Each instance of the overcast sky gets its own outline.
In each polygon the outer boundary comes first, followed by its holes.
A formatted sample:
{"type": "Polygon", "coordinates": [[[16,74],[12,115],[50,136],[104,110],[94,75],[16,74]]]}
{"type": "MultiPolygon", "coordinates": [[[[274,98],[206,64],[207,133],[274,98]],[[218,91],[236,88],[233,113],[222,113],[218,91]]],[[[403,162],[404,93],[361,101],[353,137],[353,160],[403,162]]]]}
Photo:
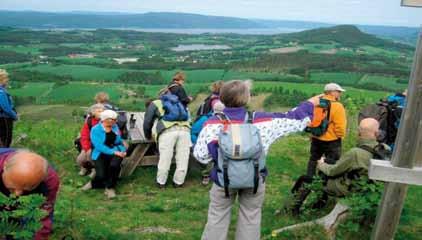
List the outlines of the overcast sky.
{"type": "Polygon", "coordinates": [[[292,1],[284,0],[0,0],[0,9],[5,10],[65,11],[112,11],[138,13],[153,12],[162,11],[195,13],[222,16],[229,16],[247,18],[275,19],[288,20],[305,20],[336,23],[411,26],[420,26],[422,23],[422,8],[416,8],[400,7],[401,0],[296,0],[292,1]]]}

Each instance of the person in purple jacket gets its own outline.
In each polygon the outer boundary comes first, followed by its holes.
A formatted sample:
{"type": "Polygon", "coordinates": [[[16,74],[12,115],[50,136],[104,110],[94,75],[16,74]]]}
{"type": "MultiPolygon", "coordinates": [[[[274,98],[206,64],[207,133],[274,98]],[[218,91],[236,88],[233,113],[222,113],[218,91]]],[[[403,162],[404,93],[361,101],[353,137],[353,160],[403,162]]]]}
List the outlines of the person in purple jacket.
{"type": "MultiPolygon", "coordinates": [[[[217,175],[218,165],[217,161],[218,157],[218,134],[223,129],[223,125],[221,121],[217,116],[212,116],[206,123],[199,136],[194,149],[194,155],[199,162],[206,164],[211,161],[214,161],[214,167],[211,173],[210,178],[214,183],[210,191],[210,200],[207,223],[203,232],[202,239],[217,240],[226,240],[229,228],[231,208],[237,196],[240,205],[236,231],[236,239],[243,240],[254,239],[252,240],[260,239],[260,233],[261,213],[265,192],[265,179],[267,175],[267,171],[265,168],[260,174],[260,183],[255,195],[252,189],[244,189],[238,190],[230,189],[229,197],[226,197],[224,187],[219,183],[217,175]]],[[[314,106],[319,104],[319,96],[315,96],[302,103],[297,107],[286,113],[277,113],[255,112],[252,122],[259,130],[265,156],[268,152],[270,145],[278,139],[291,133],[303,131],[312,118],[313,114],[314,106]]],[[[246,106],[250,99],[250,90],[251,86],[250,81],[233,80],[224,84],[220,92],[220,99],[226,107],[223,112],[226,117],[230,119],[231,123],[243,123],[247,113],[246,106]]]]}

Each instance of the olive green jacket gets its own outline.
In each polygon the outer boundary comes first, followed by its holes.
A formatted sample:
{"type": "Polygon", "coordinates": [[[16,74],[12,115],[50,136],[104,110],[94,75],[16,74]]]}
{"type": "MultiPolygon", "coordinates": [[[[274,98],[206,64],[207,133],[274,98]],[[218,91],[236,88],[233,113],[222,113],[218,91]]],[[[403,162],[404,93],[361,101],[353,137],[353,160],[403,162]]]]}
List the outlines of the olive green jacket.
{"type": "Polygon", "coordinates": [[[342,156],[335,164],[331,164],[323,163],[318,165],[318,169],[322,172],[329,177],[325,190],[328,194],[337,196],[339,197],[347,195],[351,191],[355,191],[352,185],[357,179],[350,176],[352,175],[356,177],[368,177],[368,169],[370,161],[373,157],[373,154],[359,147],[360,146],[365,145],[373,149],[379,142],[372,140],[359,139],[357,146],[351,149],[342,156]]]}

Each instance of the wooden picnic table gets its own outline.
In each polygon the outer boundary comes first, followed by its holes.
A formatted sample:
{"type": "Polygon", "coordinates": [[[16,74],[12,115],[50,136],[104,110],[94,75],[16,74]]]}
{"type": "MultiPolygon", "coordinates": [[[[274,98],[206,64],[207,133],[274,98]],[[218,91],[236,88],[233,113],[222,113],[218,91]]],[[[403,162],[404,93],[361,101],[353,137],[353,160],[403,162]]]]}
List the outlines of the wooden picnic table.
{"type": "MultiPolygon", "coordinates": [[[[153,140],[146,139],[143,129],[144,118],[145,112],[126,112],[127,119],[128,139],[129,147],[128,156],[123,159],[121,172],[120,173],[120,177],[126,177],[132,175],[137,166],[154,166],[158,165],[159,153],[157,147],[157,143],[153,140]]],[[[189,164],[189,169],[199,169],[199,164],[192,155],[190,155],[189,164]]],[[[154,123],[153,132],[153,136],[154,134],[155,125],[154,123]]],[[[172,162],[174,163],[175,159],[173,158],[172,162]]]]}
{"type": "Polygon", "coordinates": [[[129,176],[133,173],[137,166],[154,166],[158,164],[158,151],[156,148],[156,144],[154,141],[146,139],[143,129],[144,115],[146,114],[143,112],[125,112],[128,120],[127,125],[128,133],[129,155],[123,159],[121,172],[120,173],[120,177],[124,177],[129,176]]]}

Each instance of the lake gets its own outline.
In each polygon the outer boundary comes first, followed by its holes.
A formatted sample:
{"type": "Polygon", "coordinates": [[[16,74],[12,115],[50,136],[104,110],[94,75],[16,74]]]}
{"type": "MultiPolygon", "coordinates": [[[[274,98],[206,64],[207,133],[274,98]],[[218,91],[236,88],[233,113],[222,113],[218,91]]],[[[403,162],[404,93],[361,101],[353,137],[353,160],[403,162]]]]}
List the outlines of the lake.
{"type": "MultiPolygon", "coordinates": [[[[186,28],[108,28],[115,30],[129,30],[145,32],[155,32],[166,33],[189,34],[202,34],[206,33],[215,34],[230,34],[230,33],[246,35],[271,35],[285,33],[298,32],[303,31],[308,29],[290,28],[264,28],[242,29],[208,29],[210,28],[204,29],[200,28],[196,29],[186,28]]],[[[62,31],[83,30],[97,30],[93,28],[32,28],[32,30],[51,30],[62,31]]]]}

